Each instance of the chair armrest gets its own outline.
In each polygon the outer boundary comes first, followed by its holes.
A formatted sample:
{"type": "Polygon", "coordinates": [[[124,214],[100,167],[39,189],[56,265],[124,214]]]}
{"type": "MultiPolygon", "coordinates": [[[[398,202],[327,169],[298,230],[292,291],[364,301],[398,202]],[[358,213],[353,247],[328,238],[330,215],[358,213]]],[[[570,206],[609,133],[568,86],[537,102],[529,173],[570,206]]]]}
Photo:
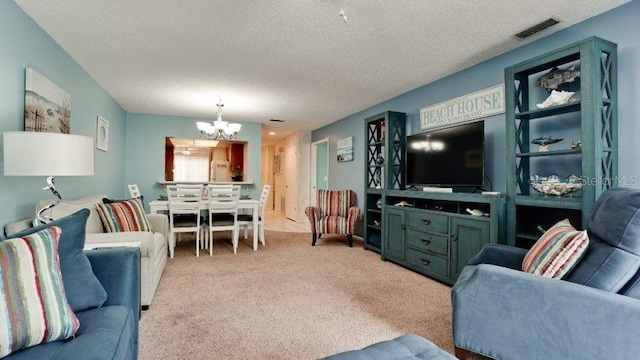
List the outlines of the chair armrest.
{"type": "Polygon", "coordinates": [[[169,225],[168,216],[165,214],[160,214],[152,213],[150,214],[146,214],[147,219],[153,231],[161,233],[167,240],[169,237],[169,225]]]}
{"type": "Polygon", "coordinates": [[[140,249],[131,247],[121,247],[117,248],[107,248],[84,251],[89,259],[94,273],[106,291],[107,293],[107,300],[104,305],[122,305],[131,307],[135,314],[139,315],[140,306],[140,249]]]}
{"type": "Polygon", "coordinates": [[[476,256],[469,260],[468,265],[490,264],[510,268],[510,269],[521,270],[523,260],[528,250],[500,244],[486,244],[476,256]]]}
{"type": "Polygon", "coordinates": [[[304,211],[307,217],[308,217],[311,219],[312,216],[317,217],[319,216],[320,212],[321,211],[319,207],[315,206],[307,206],[304,211]]]}
{"type": "Polygon", "coordinates": [[[313,233],[317,233],[317,224],[321,214],[321,210],[319,207],[315,206],[310,206],[305,208],[305,213],[309,220],[311,227],[311,232],[313,233]]]}
{"type": "Polygon", "coordinates": [[[528,358],[547,359],[610,359],[635,358],[640,352],[640,343],[637,339],[637,325],[640,321],[640,300],[561,280],[553,279],[492,265],[481,264],[476,266],[466,266],[452,290],[453,316],[453,334],[455,346],[495,358],[521,358],[526,353],[528,358]]]}
{"type": "Polygon", "coordinates": [[[356,221],[361,216],[361,212],[359,208],[357,207],[351,207],[348,209],[347,224],[348,234],[353,234],[356,221]]]}

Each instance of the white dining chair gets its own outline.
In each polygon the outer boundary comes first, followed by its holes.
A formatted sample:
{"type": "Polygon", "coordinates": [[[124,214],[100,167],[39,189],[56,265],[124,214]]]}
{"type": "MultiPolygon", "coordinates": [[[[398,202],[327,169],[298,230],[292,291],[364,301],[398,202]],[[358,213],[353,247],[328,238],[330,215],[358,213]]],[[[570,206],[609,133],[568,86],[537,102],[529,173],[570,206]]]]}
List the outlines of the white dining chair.
{"type": "Polygon", "coordinates": [[[169,243],[170,253],[170,257],[174,258],[174,251],[176,244],[176,235],[180,236],[181,233],[195,233],[196,239],[196,256],[199,256],[199,251],[201,247],[201,234],[202,226],[201,222],[200,209],[202,201],[202,185],[167,185],[168,204],[169,210],[170,238],[169,243]]]}
{"type": "Polygon", "coordinates": [[[238,237],[239,229],[237,220],[238,216],[238,203],[240,196],[240,185],[207,185],[208,199],[208,216],[207,220],[208,228],[208,239],[207,239],[210,255],[213,255],[213,233],[220,231],[231,231],[232,235],[233,254],[237,254],[238,242],[238,237]]]}
{"type": "MultiPolygon", "coordinates": [[[[259,239],[263,246],[265,246],[264,223],[266,203],[271,189],[271,185],[264,185],[261,194],[259,202],[258,223],[258,229],[253,229],[253,231],[259,231],[259,239]]],[[[253,228],[253,214],[238,214],[238,224],[243,227],[244,231],[244,238],[247,239],[248,237],[248,228],[253,228]]]]}

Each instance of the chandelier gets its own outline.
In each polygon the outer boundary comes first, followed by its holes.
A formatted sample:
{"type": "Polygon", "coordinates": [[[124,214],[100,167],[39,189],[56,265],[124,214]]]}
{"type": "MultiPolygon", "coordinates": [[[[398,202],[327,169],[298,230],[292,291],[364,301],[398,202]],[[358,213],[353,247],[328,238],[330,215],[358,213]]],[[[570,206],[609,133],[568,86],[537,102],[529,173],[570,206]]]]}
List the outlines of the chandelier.
{"type": "Polygon", "coordinates": [[[222,103],[222,99],[220,98],[217,105],[217,119],[213,123],[203,122],[197,122],[197,127],[203,137],[214,140],[231,140],[236,139],[242,126],[241,124],[234,123],[230,124],[227,122],[222,120],[222,107],[224,106],[222,103]]]}

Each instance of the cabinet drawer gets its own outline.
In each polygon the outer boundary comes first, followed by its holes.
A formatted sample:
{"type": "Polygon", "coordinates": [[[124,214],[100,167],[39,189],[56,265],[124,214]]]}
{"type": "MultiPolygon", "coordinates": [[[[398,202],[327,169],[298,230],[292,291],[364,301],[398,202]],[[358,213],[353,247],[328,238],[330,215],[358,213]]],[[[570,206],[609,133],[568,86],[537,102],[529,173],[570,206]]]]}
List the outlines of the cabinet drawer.
{"type": "Polygon", "coordinates": [[[420,230],[425,231],[431,231],[446,234],[449,232],[448,221],[449,217],[445,215],[436,214],[418,211],[407,211],[408,221],[408,226],[411,228],[420,230]]]}
{"type": "Polygon", "coordinates": [[[406,254],[408,263],[426,272],[437,274],[448,278],[448,260],[435,255],[428,254],[411,248],[407,248],[406,254]]]}
{"type": "Polygon", "coordinates": [[[448,255],[449,242],[447,236],[437,235],[420,231],[413,229],[408,229],[407,234],[407,244],[421,251],[426,251],[435,253],[440,254],[444,256],[448,255]]]}

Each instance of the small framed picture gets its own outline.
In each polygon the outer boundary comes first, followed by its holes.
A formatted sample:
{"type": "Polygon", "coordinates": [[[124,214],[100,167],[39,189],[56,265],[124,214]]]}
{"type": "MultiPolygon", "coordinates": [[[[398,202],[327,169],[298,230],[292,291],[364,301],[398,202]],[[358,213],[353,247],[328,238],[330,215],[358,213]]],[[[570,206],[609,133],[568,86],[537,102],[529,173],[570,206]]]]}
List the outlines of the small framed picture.
{"type": "Polygon", "coordinates": [[[96,148],[103,151],[107,152],[109,143],[109,122],[105,119],[99,116],[97,118],[96,141],[96,148]]]}

